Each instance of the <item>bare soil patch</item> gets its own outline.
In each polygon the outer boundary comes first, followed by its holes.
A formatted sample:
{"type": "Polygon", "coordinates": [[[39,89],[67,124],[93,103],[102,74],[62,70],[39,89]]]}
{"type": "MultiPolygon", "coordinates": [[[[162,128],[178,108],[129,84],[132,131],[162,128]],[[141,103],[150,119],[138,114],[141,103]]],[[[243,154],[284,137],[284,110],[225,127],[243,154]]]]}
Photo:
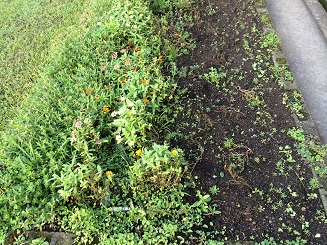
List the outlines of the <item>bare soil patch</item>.
{"type": "MultiPolygon", "coordinates": [[[[268,236],[278,241],[285,240],[305,239],[310,244],[327,244],[327,226],[322,217],[323,208],[317,192],[310,187],[309,182],[312,176],[309,164],[301,159],[294,146],[296,142],[286,133],[291,128],[296,126],[291,112],[283,103],[284,90],[280,85],[273,71],[272,53],[263,45],[265,32],[260,16],[257,12],[253,1],[219,0],[207,0],[195,6],[197,15],[193,26],[189,30],[196,43],[196,47],[192,53],[179,58],[178,65],[184,72],[178,81],[179,86],[187,91],[179,101],[183,109],[179,114],[174,130],[182,137],[173,138],[174,144],[183,148],[190,163],[194,164],[193,174],[197,176],[196,187],[207,193],[211,193],[213,203],[217,204],[221,215],[207,215],[207,222],[216,239],[245,241],[249,240],[262,241],[268,236]],[[220,76],[215,82],[209,82],[202,75],[215,69],[220,76]],[[216,194],[213,185],[220,190],[216,194]]],[[[196,194],[190,193],[190,201],[196,194]]]]}

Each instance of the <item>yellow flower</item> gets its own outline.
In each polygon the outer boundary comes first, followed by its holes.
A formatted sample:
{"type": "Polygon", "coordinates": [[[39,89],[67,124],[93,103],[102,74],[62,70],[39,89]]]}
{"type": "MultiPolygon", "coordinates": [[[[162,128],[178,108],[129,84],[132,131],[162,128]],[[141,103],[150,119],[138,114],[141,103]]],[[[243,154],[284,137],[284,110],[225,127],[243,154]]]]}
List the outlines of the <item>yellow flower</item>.
{"type": "Polygon", "coordinates": [[[106,176],[109,177],[112,175],[112,171],[106,171],[106,176]]]}
{"type": "Polygon", "coordinates": [[[158,59],[161,63],[163,56],[160,55],[158,58],[158,59]]]}
{"type": "Polygon", "coordinates": [[[138,156],[142,156],[142,150],[140,149],[136,151],[136,153],[138,156]]]}
{"type": "Polygon", "coordinates": [[[173,149],[175,150],[172,150],[172,155],[174,155],[174,156],[178,154],[177,150],[173,149]]]}

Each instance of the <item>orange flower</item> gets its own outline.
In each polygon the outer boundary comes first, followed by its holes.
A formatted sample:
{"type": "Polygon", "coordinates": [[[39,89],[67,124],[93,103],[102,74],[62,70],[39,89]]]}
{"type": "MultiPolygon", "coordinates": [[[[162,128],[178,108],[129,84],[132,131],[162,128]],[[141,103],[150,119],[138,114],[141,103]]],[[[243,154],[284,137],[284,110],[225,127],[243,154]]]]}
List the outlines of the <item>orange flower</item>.
{"type": "Polygon", "coordinates": [[[110,111],[110,109],[106,107],[104,107],[103,110],[104,113],[106,113],[110,111]]]}
{"type": "Polygon", "coordinates": [[[173,149],[175,150],[172,150],[172,155],[174,155],[174,156],[178,154],[177,150],[173,149]]]}
{"type": "Polygon", "coordinates": [[[121,101],[125,101],[127,99],[124,97],[120,97],[116,100],[121,101]]]}
{"type": "Polygon", "coordinates": [[[109,89],[111,87],[109,85],[105,85],[105,89],[109,89]]]}
{"type": "Polygon", "coordinates": [[[128,42],[128,46],[132,47],[133,45],[129,40],[128,42]]]}
{"type": "Polygon", "coordinates": [[[142,82],[142,84],[146,84],[147,82],[147,80],[143,79],[142,82]]]}
{"type": "Polygon", "coordinates": [[[158,59],[161,63],[163,56],[160,55],[158,58],[158,59]]]}
{"type": "Polygon", "coordinates": [[[142,150],[140,149],[136,151],[136,155],[138,156],[142,156],[142,150]]]}
{"type": "Polygon", "coordinates": [[[144,104],[145,103],[149,103],[149,100],[147,99],[143,99],[144,104]]]}
{"type": "Polygon", "coordinates": [[[155,94],[155,90],[151,90],[153,91],[150,93],[154,95],[155,94]]]}
{"type": "Polygon", "coordinates": [[[149,71],[151,70],[151,67],[147,67],[146,70],[149,71]]]}
{"type": "Polygon", "coordinates": [[[140,51],[140,48],[139,47],[135,47],[134,50],[136,51],[140,51]]]}
{"type": "Polygon", "coordinates": [[[106,171],[106,176],[109,177],[112,175],[112,171],[106,171]]]}
{"type": "Polygon", "coordinates": [[[92,91],[90,89],[86,89],[85,93],[88,94],[92,91]]]}

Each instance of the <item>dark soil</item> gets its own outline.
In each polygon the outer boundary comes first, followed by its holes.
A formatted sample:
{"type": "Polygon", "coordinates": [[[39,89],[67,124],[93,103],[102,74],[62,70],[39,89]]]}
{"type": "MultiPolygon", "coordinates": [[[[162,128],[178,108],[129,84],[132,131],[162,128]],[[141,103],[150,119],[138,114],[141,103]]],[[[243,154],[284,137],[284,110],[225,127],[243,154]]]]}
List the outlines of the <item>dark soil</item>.
{"type": "Polygon", "coordinates": [[[199,177],[195,180],[196,188],[212,195],[212,204],[217,204],[217,209],[221,211],[221,215],[207,215],[207,223],[209,227],[206,231],[211,231],[216,240],[261,241],[272,236],[276,241],[287,240],[294,240],[299,237],[308,241],[308,244],[327,244],[327,226],[319,214],[324,211],[317,191],[311,190],[309,184],[312,174],[309,165],[298,155],[294,146],[295,142],[286,132],[296,125],[290,111],[283,103],[283,90],[273,72],[273,62],[270,50],[261,46],[263,42],[264,26],[252,0],[239,1],[235,0],[206,0],[194,6],[195,19],[194,24],[189,30],[196,43],[196,47],[191,54],[180,57],[177,65],[184,71],[178,79],[178,85],[188,91],[179,100],[183,109],[178,116],[176,126],[178,137],[172,139],[175,145],[185,150],[187,159],[194,166],[193,175],[199,177]],[[216,68],[218,72],[226,72],[226,77],[220,78],[218,85],[206,81],[200,74],[209,73],[211,67],[216,68]],[[219,188],[219,192],[209,191],[212,186],[219,188]],[[312,199],[307,198],[311,194],[319,197],[312,199]]]}

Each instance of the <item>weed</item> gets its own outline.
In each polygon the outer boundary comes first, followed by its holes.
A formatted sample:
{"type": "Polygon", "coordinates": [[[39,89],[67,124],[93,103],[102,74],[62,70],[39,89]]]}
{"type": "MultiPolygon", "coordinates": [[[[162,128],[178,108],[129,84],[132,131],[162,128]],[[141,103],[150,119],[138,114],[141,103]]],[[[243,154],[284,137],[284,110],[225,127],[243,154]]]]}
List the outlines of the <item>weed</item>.
{"type": "Polygon", "coordinates": [[[220,190],[219,189],[216,185],[212,185],[214,186],[211,186],[209,190],[212,195],[217,195],[215,194],[219,193],[220,190]]]}
{"type": "Polygon", "coordinates": [[[258,193],[261,198],[263,198],[263,193],[264,195],[263,191],[256,188],[253,190],[252,189],[252,194],[254,194],[258,193]]]}
{"type": "Polygon", "coordinates": [[[305,160],[313,165],[314,169],[317,173],[320,178],[327,178],[327,167],[325,164],[325,158],[327,154],[327,146],[318,144],[313,137],[307,136],[305,135],[303,130],[301,129],[300,129],[293,128],[288,131],[288,134],[292,137],[298,141],[295,145],[297,149],[299,155],[305,160]]]}
{"type": "Polygon", "coordinates": [[[292,112],[300,119],[304,119],[306,116],[306,114],[303,101],[302,96],[298,91],[294,90],[293,90],[288,93],[284,93],[283,98],[283,104],[284,104],[291,109],[292,112]]]}
{"type": "Polygon", "coordinates": [[[310,181],[310,187],[312,190],[319,189],[319,182],[317,178],[311,178],[310,181]]]}
{"type": "Polygon", "coordinates": [[[213,15],[217,12],[216,11],[212,5],[210,1],[208,1],[208,4],[206,8],[207,11],[206,11],[209,16],[213,15]]]}
{"type": "Polygon", "coordinates": [[[209,73],[205,73],[200,77],[211,83],[216,85],[218,88],[220,85],[220,81],[221,79],[226,77],[228,75],[224,72],[218,72],[216,68],[211,67],[210,69],[209,67],[210,72],[209,73]]]}
{"type": "Polygon", "coordinates": [[[307,194],[308,200],[313,200],[318,198],[318,195],[315,193],[309,193],[307,194]]]}
{"type": "Polygon", "coordinates": [[[290,163],[292,163],[296,161],[293,159],[292,152],[292,148],[288,145],[284,145],[286,146],[281,146],[279,147],[279,151],[280,153],[284,153],[286,158],[286,161],[290,163]]]}
{"type": "Polygon", "coordinates": [[[276,34],[274,33],[266,33],[268,34],[264,34],[263,39],[261,46],[263,48],[267,48],[269,50],[279,50],[280,48],[280,40],[276,34]]]}
{"type": "Polygon", "coordinates": [[[316,220],[320,220],[324,223],[327,224],[327,219],[325,214],[324,211],[318,210],[316,210],[315,220],[316,218],[316,220]]]}
{"type": "MultiPolygon", "coordinates": [[[[279,79],[281,78],[287,81],[293,82],[294,80],[294,78],[288,66],[286,65],[278,65],[273,67],[273,71],[276,78],[279,79]]],[[[280,82],[281,86],[285,86],[283,85],[285,84],[281,83],[280,82]]]]}
{"type": "Polygon", "coordinates": [[[263,24],[267,27],[271,28],[274,26],[272,26],[269,14],[265,12],[261,13],[260,14],[260,18],[263,24]]]}
{"type": "Polygon", "coordinates": [[[286,177],[289,175],[287,171],[285,169],[285,165],[283,160],[281,160],[277,162],[276,165],[277,169],[279,170],[280,174],[284,175],[286,177]]]}

